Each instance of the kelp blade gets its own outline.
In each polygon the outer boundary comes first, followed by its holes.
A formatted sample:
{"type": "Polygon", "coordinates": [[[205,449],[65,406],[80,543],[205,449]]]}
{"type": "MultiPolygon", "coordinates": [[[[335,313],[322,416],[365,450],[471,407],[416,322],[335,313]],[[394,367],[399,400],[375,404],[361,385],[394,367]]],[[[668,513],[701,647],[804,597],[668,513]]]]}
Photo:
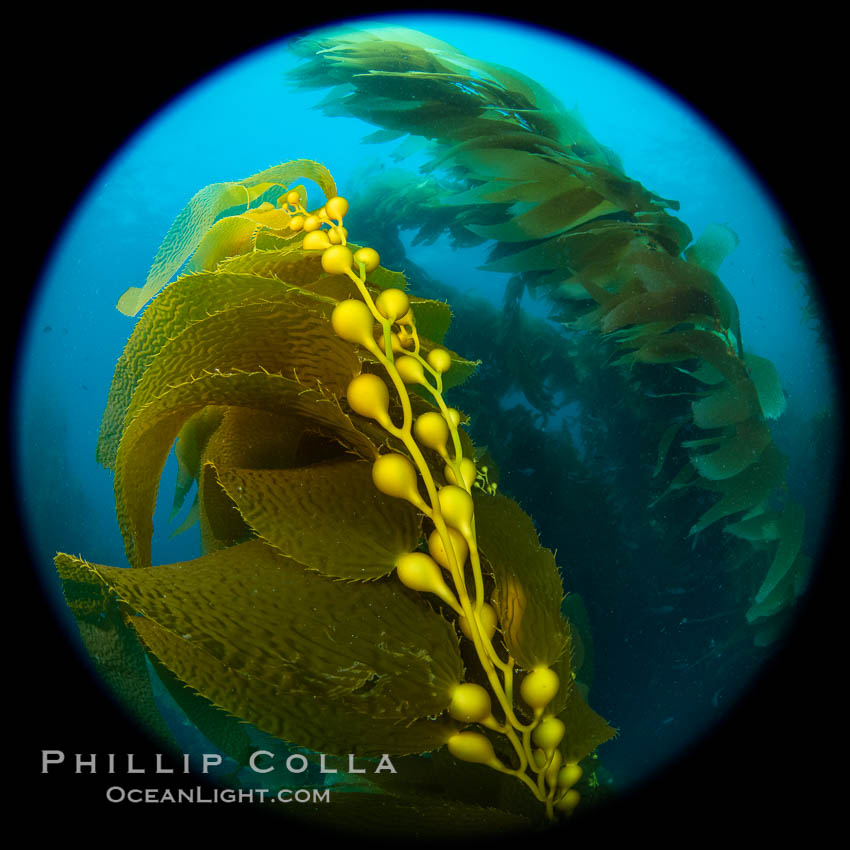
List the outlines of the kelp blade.
{"type": "Polygon", "coordinates": [[[329,579],[283,557],[261,541],[252,541],[188,562],[139,570],[116,568],[67,559],[79,569],[94,574],[137,615],[127,620],[152,652],[183,681],[214,704],[274,734],[324,752],[388,752],[381,747],[403,747],[419,753],[442,745],[453,726],[427,718],[443,712],[463,671],[454,629],[426,604],[395,581],[350,584],[329,579]]]}

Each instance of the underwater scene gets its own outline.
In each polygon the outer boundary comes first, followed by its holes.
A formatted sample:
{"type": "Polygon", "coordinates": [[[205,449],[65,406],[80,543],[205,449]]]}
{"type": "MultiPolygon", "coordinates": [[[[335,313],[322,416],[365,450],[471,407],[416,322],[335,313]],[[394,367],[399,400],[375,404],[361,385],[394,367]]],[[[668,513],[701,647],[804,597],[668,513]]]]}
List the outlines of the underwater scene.
{"type": "MultiPolygon", "coordinates": [[[[835,343],[800,236],[754,171],[712,125],[652,78],[574,39],[494,18],[414,14],[355,19],[276,40],[209,75],[154,114],[103,167],[71,214],[41,273],[21,334],[12,386],[11,445],[19,512],[45,605],[78,658],[80,691],[102,688],[105,707],[142,734],[146,775],[136,776],[104,718],[96,790],[118,809],[143,788],[158,805],[239,802],[240,817],[381,840],[548,834],[605,817],[695,750],[740,708],[789,642],[827,555],[843,457],[842,387],[835,343]]],[[[72,746],[44,738],[40,765],[72,770],[72,746]]]]}

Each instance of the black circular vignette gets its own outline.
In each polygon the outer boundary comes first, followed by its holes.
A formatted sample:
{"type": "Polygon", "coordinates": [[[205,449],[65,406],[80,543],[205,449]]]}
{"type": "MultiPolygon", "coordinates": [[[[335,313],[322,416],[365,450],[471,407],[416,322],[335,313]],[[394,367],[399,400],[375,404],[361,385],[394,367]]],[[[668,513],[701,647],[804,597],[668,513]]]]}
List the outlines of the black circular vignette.
{"type": "MultiPolygon", "coordinates": [[[[564,12],[517,19],[577,38],[631,63],[676,92],[719,128],[758,172],[796,228],[819,280],[830,280],[836,235],[828,211],[840,176],[842,153],[829,127],[833,72],[827,65],[830,49],[818,20],[737,20],[731,11],[694,24],[655,9],[577,14],[567,6],[564,12]]],[[[663,842],[737,830],[768,836],[795,824],[835,821],[837,788],[828,778],[831,765],[841,763],[834,742],[839,739],[834,699],[840,623],[832,577],[841,554],[834,547],[825,553],[790,638],[735,713],[679,763],[631,795],[564,828],[591,837],[646,835],[663,842]]],[[[66,10],[37,45],[38,61],[15,94],[21,99],[15,133],[26,167],[20,197],[25,200],[39,170],[62,175],[39,204],[39,230],[26,229],[22,236],[32,255],[42,253],[83,191],[114,151],[161,106],[212,70],[256,47],[298,30],[332,22],[328,14],[283,20],[279,32],[192,20],[173,24],[167,16],[144,18],[113,32],[66,10]]],[[[68,830],[80,816],[124,831],[151,829],[153,835],[172,823],[185,835],[212,835],[227,824],[259,835],[253,811],[239,806],[136,806],[108,804],[102,795],[110,777],[41,772],[40,750],[60,749],[68,753],[155,753],[149,738],[124,718],[83,666],[48,609],[15,525],[8,536],[21,551],[6,562],[21,579],[14,596],[20,620],[11,621],[6,653],[12,660],[6,706],[24,728],[14,736],[20,749],[12,764],[23,766],[27,795],[46,802],[51,815],[42,829],[68,830]]],[[[22,296],[6,339],[11,349],[26,304],[22,296]]],[[[166,787],[192,787],[196,779],[177,775],[166,787]]],[[[825,292],[827,313],[839,315],[833,297],[825,292]]],[[[369,6],[357,12],[388,11],[369,6]]]]}

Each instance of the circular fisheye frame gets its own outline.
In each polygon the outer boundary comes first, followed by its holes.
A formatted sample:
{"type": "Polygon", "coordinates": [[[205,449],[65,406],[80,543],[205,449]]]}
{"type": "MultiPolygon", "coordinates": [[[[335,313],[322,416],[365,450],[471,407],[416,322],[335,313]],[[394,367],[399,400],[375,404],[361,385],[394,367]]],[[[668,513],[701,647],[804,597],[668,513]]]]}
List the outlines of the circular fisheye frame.
{"type": "Polygon", "coordinates": [[[445,840],[575,829],[644,816],[663,799],[712,816],[751,785],[773,790],[776,746],[794,763],[813,723],[796,666],[811,650],[815,596],[831,565],[830,540],[843,464],[842,375],[806,223],[781,205],[794,195],[726,124],[714,124],[664,82],[582,37],[495,16],[413,13],[347,19],[268,41],[182,88],[174,80],[80,195],[48,253],[28,298],[11,378],[11,451],[21,533],[54,654],[42,659],[35,694],[52,681],[65,704],[55,736],[35,727],[41,792],[108,815],[230,819],[383,840],[445,840]]]}

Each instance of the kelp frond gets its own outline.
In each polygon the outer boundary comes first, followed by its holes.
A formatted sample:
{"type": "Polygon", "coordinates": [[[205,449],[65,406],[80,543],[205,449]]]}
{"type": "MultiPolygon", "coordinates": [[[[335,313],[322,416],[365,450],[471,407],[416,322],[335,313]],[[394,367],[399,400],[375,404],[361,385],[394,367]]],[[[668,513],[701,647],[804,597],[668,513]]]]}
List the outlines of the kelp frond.
{"type": "MultiPolygon", "coordinates": [[[[693,526],[693,533],[753,507],[752,494],[758,493],[761,501],[775,500],[782,484],[767,421],[781,415],[786,403],[773,364],[744,351],[736,302],[717,275],[724,258],[737,246],[738,236],[726,225],[710,225],[695,243],[688,227],[668,212],[679,204],[658,196],[624,173],[617,158],[594,140],[581,120],[538,84],[512,69],[476,60],[445,44],[415,31],[396,28],[327,32],[301,40],[294,49],[305,61],[290,76],[299,86],[341,86],[322,103],[326,113],[354,117],[396,134],[406,133],[429,141],[434,151],[426,167],[435,183],[449,176],[454,185],[442,195],[439,218],[429,216],[439,196],[418,207],[421,228],[432,239],[443,230],[494,242],[485,269],[510,273],[518,286],[547,294],[569,327],[601,333],[622,348],[617,365],[652,364],[693,375],[699,397],[679,411],[660,437],[659,464],[678,443],[696,477],[690,484],[723,495],[693,526]]],[[[786,583],[772,581],[773,567],[748,616],[751,621],[768,616],[793,600],[786,583]],[[764,605],[763,594],[784,594],[782,604],[764,605]]],[[[397,177],[395,190],[384,202],[403,202],[405,184],[397,177]]],[[[799,521],[780,526],[796,541],[799,521]]],[[[793,573],[794,559],[784,551],[780,560],[793,573]]],[[[789,501],[784,509],[799,517],[801,509],[789,501]]],[[[762,540],[779,551],[783,543],[762,540]]]]}

